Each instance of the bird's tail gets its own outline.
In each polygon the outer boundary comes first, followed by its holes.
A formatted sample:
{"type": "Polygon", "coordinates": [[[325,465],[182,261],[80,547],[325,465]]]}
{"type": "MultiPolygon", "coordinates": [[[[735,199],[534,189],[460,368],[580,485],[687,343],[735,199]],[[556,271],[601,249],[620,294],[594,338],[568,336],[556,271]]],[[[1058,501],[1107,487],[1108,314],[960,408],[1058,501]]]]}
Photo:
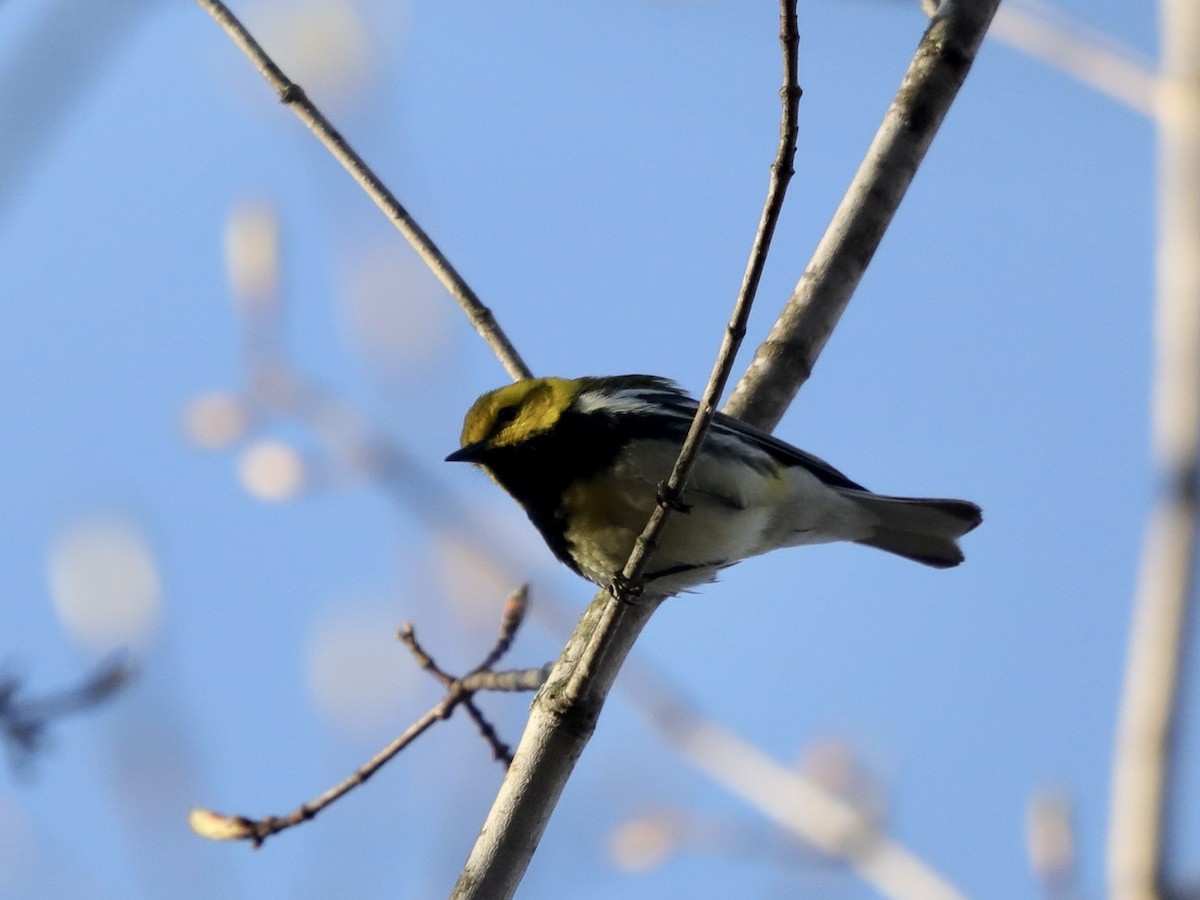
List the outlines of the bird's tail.
{"type": "Polygon", "coordinates": [[[949,499],[927,499],[894,497],[844,489],[839,491],[843,496],[856,502],[876,520],[872,533],[857,543],[877,548],[936,568],[947,568],[959,565],[965,558],[956,540],[979,525],[982,520],[981,507],[968,501],[949,499]]]}

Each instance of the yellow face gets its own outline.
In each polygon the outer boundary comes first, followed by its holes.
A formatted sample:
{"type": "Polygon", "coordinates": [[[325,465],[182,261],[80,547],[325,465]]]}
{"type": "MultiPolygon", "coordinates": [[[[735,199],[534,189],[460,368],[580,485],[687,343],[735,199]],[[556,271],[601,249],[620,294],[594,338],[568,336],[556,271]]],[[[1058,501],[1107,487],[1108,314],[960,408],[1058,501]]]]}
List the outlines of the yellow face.
{"type": "Polygon", "coordinates": [[[461,438],[461,447],[480,445],[491,448],[515,445],[553,427],[579,390],[579,381],[559,378],[538,378],[523,380],[483,395],[472,406],[465,418],[461,438]]]}

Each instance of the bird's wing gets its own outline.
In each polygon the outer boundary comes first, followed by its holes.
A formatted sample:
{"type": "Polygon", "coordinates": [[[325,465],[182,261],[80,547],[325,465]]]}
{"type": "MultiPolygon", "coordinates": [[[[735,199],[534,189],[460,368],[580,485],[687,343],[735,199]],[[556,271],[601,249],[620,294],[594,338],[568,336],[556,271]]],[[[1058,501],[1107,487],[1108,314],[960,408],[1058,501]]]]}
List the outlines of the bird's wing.
{"type": "Polygon", "coordinates": [[[866,489],[823,460],[747,423],[718,412],[714,416],[710,430],[747,440],[784,465],[799,466],[810,472],[822,482],[832,487],[866,491],[866,489]]]}
{"type": "MultiPolygon", "coordinates": [[[[636,416],[641,415],[674,425],[682,440],[699,405],[672,381],[657,376],[643,375],[627,375],[601,378],[582,378],[589,390],[596,390],[596,404],[619,410],[636,416]]],[[[730,442],[748,442],[775,461],[787,466],[798,466],[807,470],[823,483],[831,487],[864,491],[868,490],[821,459],[787,443],[760,429],[717,411],[712,419],[707,451],[720,454],[722,440],[730,442]]],[[[763,469],[770,466],[764,459],[763,469]]]]}

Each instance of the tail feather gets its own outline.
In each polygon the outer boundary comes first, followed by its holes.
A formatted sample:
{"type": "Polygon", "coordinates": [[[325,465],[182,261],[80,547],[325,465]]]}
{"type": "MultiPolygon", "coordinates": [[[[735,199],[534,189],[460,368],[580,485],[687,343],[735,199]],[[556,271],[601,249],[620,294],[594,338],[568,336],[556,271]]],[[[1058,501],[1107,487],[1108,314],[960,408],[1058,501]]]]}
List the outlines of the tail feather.
{"type": "Polygon", "coordinates": [[[876,522],[870,535],[856,542],[883,550],[936,568],[948,568],[960,564],[965,558],[956,540],[979,525],[982,520],[982,511],[976,504],[964,500],[891,497],[864,492],[844,490],[839,492],[852,499],[869,512],[876,522]]]}

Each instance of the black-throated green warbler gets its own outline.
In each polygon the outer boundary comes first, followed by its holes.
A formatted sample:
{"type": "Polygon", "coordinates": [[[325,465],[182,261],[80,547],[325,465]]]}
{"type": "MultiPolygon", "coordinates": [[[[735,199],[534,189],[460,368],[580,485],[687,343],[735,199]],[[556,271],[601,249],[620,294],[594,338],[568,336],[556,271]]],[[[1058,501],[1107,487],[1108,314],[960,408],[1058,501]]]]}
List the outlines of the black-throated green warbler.
{"type": "MultiPolygon", "coordinates": [[[[660,483],[667,480],[698,404],[667,379],[643,375],[526,379],[481,396],[465,416],[460,448],[446,459],[480,464],[521,505],[557,557],[585,578],[607,588],[621,571],[656,502],[660,483]]],[[[684,510],[669,517],[645,574],[645,591],[666,595],[713,580],[720,568],[779,547],[847,540],[871,546],[935,567],[954,567],[964,559],[956,540],[981,522],[981,508],[964,500],[902,498],[873,494],[818,458],[728,416],[715,415],[683,495],[684,510]]]]}

